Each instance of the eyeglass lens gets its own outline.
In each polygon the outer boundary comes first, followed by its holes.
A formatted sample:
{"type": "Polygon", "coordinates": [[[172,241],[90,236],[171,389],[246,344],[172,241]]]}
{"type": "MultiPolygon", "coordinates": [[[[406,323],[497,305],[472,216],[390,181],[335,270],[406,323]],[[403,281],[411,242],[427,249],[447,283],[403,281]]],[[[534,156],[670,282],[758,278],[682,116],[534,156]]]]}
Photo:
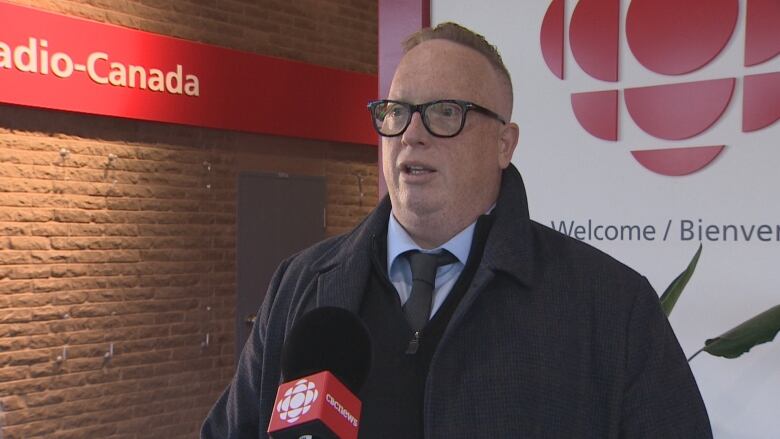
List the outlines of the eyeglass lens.
{"type": "MultiPolygon", "coordinates": [[[[453,135],[459,131],[463,122],[464,110],[458,103],[445,101],[431,103],[422,107],[422,114],[423,122],[427,129],[434,135],[445,136],[453,135]]],[[[408,104],[395,102],[383,102],[374,109],[374,121],[378,130],[382,135],[391,136],[400,134],[409,124],[412,113],[412,106],[408,104]]]]}

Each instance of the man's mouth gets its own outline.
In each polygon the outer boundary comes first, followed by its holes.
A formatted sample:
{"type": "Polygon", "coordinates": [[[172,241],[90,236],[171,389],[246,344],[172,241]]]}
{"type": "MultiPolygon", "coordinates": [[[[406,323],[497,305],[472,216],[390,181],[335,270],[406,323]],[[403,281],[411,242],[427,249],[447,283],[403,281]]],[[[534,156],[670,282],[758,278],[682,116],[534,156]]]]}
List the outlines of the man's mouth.
{"type": "Polygon", "coordinates": [[[412,175],[421,175],[430,173],[435,172],[435,170],[422,165],[403,165],[402,168],[404,173],[412,175]]]}

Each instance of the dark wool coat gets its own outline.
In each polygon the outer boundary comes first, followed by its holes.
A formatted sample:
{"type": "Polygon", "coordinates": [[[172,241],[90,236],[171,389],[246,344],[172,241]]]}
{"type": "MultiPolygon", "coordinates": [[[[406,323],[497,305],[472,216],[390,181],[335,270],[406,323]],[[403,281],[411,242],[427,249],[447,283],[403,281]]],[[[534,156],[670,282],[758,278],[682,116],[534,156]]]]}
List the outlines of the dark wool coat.
{"type": "MultiPolygon", "coordinates": [[[[426,439],[481,438],[712,438],[705,407],[683,353],[659,304],[658,297],[645,278],[600,251],[530,220],[524,186],[517,170],[512,165],[504,172],[493,225],[475,278],[453,315],[432,358],[425,388],[424,425],[426,439]]],[[[358,313],[371,268],[370,257],[372,236],[384,230],[391,208],[387,196],[365,221],[348,234],[326,240],[284,261],[274,275],[256,324],[244,348],[232,382],[210,412],[202,428],[201,438],[264,438],[280,377],[280,354],[285,336],[299,315],[317,306],[339,306],[358,313]]]]}

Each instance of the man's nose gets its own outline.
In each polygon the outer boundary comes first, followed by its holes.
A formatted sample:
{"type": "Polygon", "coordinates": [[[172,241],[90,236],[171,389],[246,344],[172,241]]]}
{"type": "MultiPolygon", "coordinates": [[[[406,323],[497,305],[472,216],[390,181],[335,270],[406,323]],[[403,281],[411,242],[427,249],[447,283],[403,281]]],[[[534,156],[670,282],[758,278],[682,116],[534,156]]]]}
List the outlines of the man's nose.
{"type": "Polygon", "coordinates": [[[419,112],[415,112],[411,115],[411,119],[409,124],[402,136],[402,143],[409,145],[424,145],[429,135],[429,134],[423,123],[421,114],[419,112]]]}

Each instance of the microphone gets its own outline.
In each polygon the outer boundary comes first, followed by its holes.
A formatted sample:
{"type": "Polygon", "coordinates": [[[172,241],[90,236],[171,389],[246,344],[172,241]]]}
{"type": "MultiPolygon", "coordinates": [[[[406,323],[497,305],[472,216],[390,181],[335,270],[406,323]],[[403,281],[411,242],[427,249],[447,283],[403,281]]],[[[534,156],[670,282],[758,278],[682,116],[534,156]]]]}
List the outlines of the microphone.
{"type": "Polygon", "coordinates": [[[283,383],[279,386],[268,430],[269,436],[274,439],[357,439],[362,405],[356,395],[367,379],[371,361],[371,343],[369,333],[360,319],[354,314],[344,309],[335,307],[321,307],[304,314],[293,327],[283,346],[281,364],[283,383]]]}

